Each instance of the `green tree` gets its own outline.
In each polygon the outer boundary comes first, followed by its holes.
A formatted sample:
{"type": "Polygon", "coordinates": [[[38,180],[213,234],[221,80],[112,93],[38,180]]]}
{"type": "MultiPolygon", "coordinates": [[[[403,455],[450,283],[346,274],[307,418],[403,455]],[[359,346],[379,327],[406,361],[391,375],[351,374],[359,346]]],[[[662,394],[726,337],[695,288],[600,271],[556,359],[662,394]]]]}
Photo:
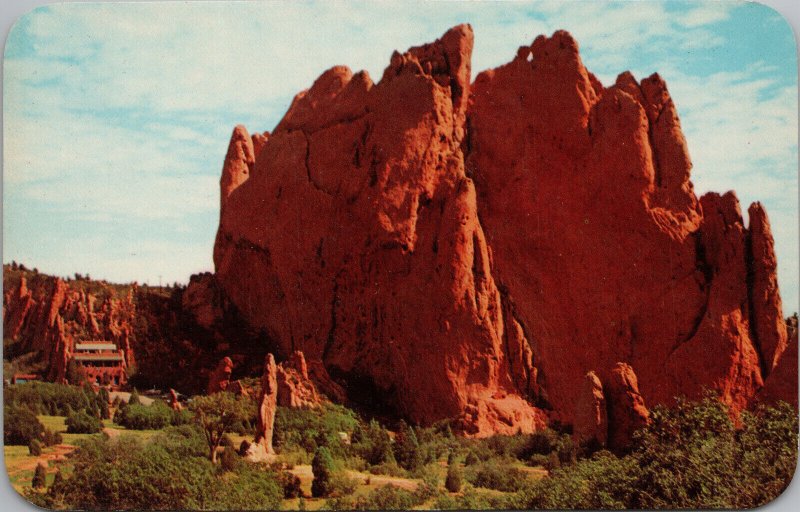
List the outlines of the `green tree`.
{"type": "Polygon", "coordinates": [[[451,453],[448,458],[448,468],[445,483],[445,488],[451,493],[459,492],[462,486],[462,481],[463,479],[461,471],[456,460],[454,452],[451,453]]]}
{"type": "Polygon", "coordinates": [[[128,405],[140,405],[141,403],[139,395],[137,390],[134,388],[127,402],[128,405]]]}
{"type": "Polygon", "coordinates": [[[67,433],[93,434],[101,431],[103,427],[102,423],[99,418],[84,411],[80,411],[67,416],[65,422],[67,429],[67,433]]]}
{"type": "Polygon", "coordinates": [[[250,401],[243,398],[238,398],[230,392],[222,392],[207,396],[196,397],[192,402],[191,407],[195,421],[201,428],[204,433],[209,448],[208,457],[214,464],[217,460],[217,450],[225,434],[232,431],[253,413],[250,401]]]}
{"type": "Polygon", "coordinates": [[[38,463],[36,467],[34,475],[32,481],[32,487],[35,489],[45,488],[46,484],[46,468],[42,463],[38,463]]]}
{"type": "Polygon", "coordinates": [[[412,470],[422,465],[422,463],[418,440],[414,431],[405,421],[401,420],[396,434],[394,446],[394,456],[398,464],[405,469],[412,470]]]}
{"type": "Polygon", "coordinates": [[[40,456],[42,453],[42,446],[38,439],[32,439],[28,446],[29,450],[29,454],[33,456],[40,456]]]}
{"type": "Polygon", "coordinates": [[[34,412],[24,406],[13,405],[4,407],[4,443],[7,445],[28,445],[32,439],[40,439],[43,437],[45,428],[39,420],[34,412]]]}
{"type": "Polygon", "coordinates": [[[328,496],[332,490],[332,480],[335,469],[335,466],[329,450],[325,447],[319,447],[316,452],[312,464],[312,472],[314,477],[312,483],[312,496],[317,497],[328,496]]]}

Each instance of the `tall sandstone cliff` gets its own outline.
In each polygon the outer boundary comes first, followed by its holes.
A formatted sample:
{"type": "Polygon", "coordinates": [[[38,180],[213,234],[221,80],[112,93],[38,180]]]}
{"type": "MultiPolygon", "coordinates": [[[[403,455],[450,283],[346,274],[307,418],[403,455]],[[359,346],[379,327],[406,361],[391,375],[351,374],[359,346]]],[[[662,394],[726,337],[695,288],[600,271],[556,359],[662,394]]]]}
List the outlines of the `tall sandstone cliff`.
{"type": "Polygon", "coordinates": [[[776,263],[767,215],[759,204],[750,207],[750,228],[746,229],[735,194],[695,196],[689,179],[691,163],[674,104],[658,74],[638,82],[627,72],[606,88],[582,66],[576,42],[565,31],[537,38],[508,64],[479,74],[471,84],[472,29],[466,25],[453,28],[437,41],[393,55],[379,82],[341,66],[326,71],[309,89],[298,94],[275,130],[251,137],[242,125],[235,128],[222,173],[220,223],[214,250],[216,284],[252,328],[266,332],[283,358],[300,349],[312,365],[324,365],[331,375],[354,388],[369,383],[396,411],[421,424],[452,417],[467,435],[534,431],[552,418],[571,423],[588,371],[607,384],[619,362],[625,365],[647,405],[669,402],[675,395],[697,396],[709,387],[737,411],[749,405],[781,360],[788,342],[776,277],[776,263]]]}

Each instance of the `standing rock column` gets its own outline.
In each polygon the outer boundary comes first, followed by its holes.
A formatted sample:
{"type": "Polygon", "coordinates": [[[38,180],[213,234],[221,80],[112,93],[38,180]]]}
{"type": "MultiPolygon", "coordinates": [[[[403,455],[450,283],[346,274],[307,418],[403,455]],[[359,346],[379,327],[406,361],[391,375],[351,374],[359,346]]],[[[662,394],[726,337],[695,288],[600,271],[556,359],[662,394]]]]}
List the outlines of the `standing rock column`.
{"type": "Polygon", "coordinates": [[[573,429],[573,438],[577,444],[590,444],[594,441],[601,446],[605,446],[607,439],[608,428],[607,407],[602,384],[595,372],[591,371],[585,375],[582,392],[576,405],[573,429]]]}
{"type": "Polygon", "coordinates": [[[248,448],[245,457],[254,462],[268,460],[274,453],[272,442],[274,430],[274,422],[277,405],[278,386],[277,381],[277,367],[273,356],[270,352],[266,357],[261,382],[257,431],[254,443],[248,448]]]}
{"type": "Polygon", "coordinates": [[[610,448],[618,452],[627,450],[631,445],[632,438],[635,431],[649,424],[649,413],[643,397],[639,392],[638,381],[633,369],[629,364],[619,362],[612,370],[606,386],[606,394],[608,402],[608,443],[610,448]]]}

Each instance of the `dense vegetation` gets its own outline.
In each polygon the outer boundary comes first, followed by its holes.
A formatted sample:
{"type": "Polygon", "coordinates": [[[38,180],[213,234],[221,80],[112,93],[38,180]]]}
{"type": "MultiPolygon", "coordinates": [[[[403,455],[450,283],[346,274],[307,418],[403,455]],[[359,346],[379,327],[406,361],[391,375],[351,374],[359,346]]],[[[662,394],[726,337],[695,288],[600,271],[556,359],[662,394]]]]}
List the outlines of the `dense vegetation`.
{"type": "MultiPolygon", "coordinates": [[[[453,436],[447,422],[423,429],[400,422],[389,425],[366,419],[347,408],[329,404],[317,410],[278,409],[275,425],[276,462],[261,466],[246,461],[238,450],[241,439],[252,439],[255,409],[253,400],[222,393],[208,397],[194,397],[190,409],[177,414],[159,400],[144,406],[135,393],[128,404],[115,399],[115,422],[130,432],[147,427],[149,437],[86,435],[66,462],[68,469],[45,488],[29,489],[26,494],[34,503],[52,508],[139,509],[238,509],[304,507],[306,499],[330,509],[407,509],[415,507],[446,509],[512,508],[521,509],[625,508],[750,508],[766,503],[781,493],[794,475],[798,434],[797,411],[785,404],[743,413],[735,425],[724,405],[711,398],[696,402],[680,400],[672,408],[653,408],[651,425],[637,433],[632,449],[625,456],[574,446],[568,433],[550,429],[528,435],[500,436],[477,440],[453,436]],[[303,481],[289,469],[307,463],[313,478],[303,481]],[[235,433],[246,434],[233,441],[235,433]]],[[[109,397],[76,387],[32,383],[7,387],[4,438],[26,446],[34,458],[54,437],[37,418],[36,412],[65,412],[67,431],[82,423],[100,424],[101,408],[97,403],[109,397]]]]}

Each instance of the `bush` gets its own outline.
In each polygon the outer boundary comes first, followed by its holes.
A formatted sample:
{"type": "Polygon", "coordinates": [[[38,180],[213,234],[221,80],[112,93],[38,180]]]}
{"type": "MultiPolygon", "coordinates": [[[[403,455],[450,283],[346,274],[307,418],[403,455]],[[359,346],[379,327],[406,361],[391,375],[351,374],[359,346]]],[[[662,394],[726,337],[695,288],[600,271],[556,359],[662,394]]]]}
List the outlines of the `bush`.
{"type": "Polygon", "coordinates": [[[137,390],[134,388],[128,399],[127,404],[129,406],[137,405],[141,405],[141,401],[137,390]]]}
{"type": "Polygon", "coordinates": [[[42,382],[37,381],[8,386],[4,390],[4,403],[9,406],[17,405],[26,407],[36,414],[66,416],[69,409],[76,410],[86,409],[94,404],[94,394],[87,396],[83,389],[75,386],[42,382]]]}
{"type": "Polygon", "coordinates": [[[228,444],[223,451],[222,455],[220,459],[220,464],[221,468],[225,471],[236,471],[240,466],[243,462],[241,458],[231,444],[228,444]]]}
{"type": "Polygon", "coordinates": [[[28,446],[29,450],[29,454],[33,456],[40,456],[42,453],[42,446],[40,442],[36,439],[32,439],[28,446]]]}
{"type": "Polygon", "coordinates": [[[312,472],[314,476],[312,483],[312,496],[317,497],[322,497],[330,495],[333,490],[332,485],[332,479],[335,468],[334,463],[329,451],[326,447],[319,447],[312,462],[312,472]]]}
{"type": "Polygon", "coordinates": [[[471,467],[466,473],[465,478],[476,487],[482,487],[507,492],[513,492],[517,491],[524,486],[528,479],[526,473],[512,466],[507,462],[501,462],[496,459],[491,460],[471,467]]]}
{"type": "Polygon", "coordinates": [[[34,413],[27,407],[16,405],[4,406],[4,443],[7,445],[28,445],[34,439],[40,439],[44,436],[45,428],[34,413]]]}
{"type": "MultiPolygon", "coordinates": [[[[708,398],[696,403],[678,399],[673,408],[657,407],[651,410],[651,424],[636,434],[633,450],[621,459],[606,451],[596,452],[593,456],[561,469],[553,467],[550,477],[528,485],[510,499],[509,508],[534,509],[684,508],[689,509],[720,508],[756,508],[775,498],[791,480],[794,473],[797,454],[798,419],[796,410],[784,403],[774,407],[761,407],[753,413],[743,413],[741,417],[742,426],[738,430],[731,421],[727,408],[715,398],[708,398]]],[[[552,452],[553,465],[560,464],[558,453],[552,452]]]]}
{"type": "Polygon", "coordinates": [[[160,430],[172,424],[173,416],[173,411],[162,402],[157,401],[148,406],[134,404],[119,409],[114,419],[115,423],[133,430],[160,430]]]}
{"type": "Polygon", "coordinates": [[[102,422],[96,417],[89,414],[85,411],[80,411],[67,416],[65,422],[67,429],[67,433],[90,434],[97,433],[101,431],[103,427],[102,422]]]}
{"type": "Polygon", "coordinates": [[[239,472],[227,474],[226,478],[217,479],[217,487],[214,491],[205,508],[213,510],[276,510],[280,509],[283,492],[276,479],[276,475],[272,472],[245,464],[239,472]]]}
{"type": "Polygon", "coordinates": [[[46,468],[42,463],[38,463],[36,467],[34,475],[32,481],[32,487],[35,489],[45,488],[46,484],[46,468]]]}
{"type": "Polygon", "coordinates": [[[461,488],[462,484],[462,474],[460,469],[455,461],[449,464],[445,481],[445,487],[448,491],[452,493],[459,492],[461,488]]]}
{"type": "Polygon", "coordinates": [[[283,471],[277,474],[277,481],[283,491],[283,498],[288,499],[302,497],[301,481],[299,477],[287,471],[283,471]]]}
{"type": "Polygon", "coordinates": [[[28,453],[33,456],[37,457],[42,454],[42,443],[40,443],[38,439],[31,439],[31,441],[28,445],[28,453]]]}
{"type": "Polygon", "coordinates": [[[54,446],[62,443],[63,439],[61,433],[52,431],[48,428],[45,428],[43,439],[45,446],[54,446]]]}
{"type": "Polygon", "coordinates": [[[358,481],[348,475],[344,471],[340,471],[333,474],[330,481],[330,495],[337,496],[345,496],[354,493],[358,486],[358,481]]]}
{"type": "Polygon", "coordinates": [[[537,454],[532,454],[527,463],[529,466],[538,467],[547,467],[549,458],[547,455],[537,454]]]}
{"type": "Polygon", "coordinates": [[[83,442],[73,454],[74,468],[73,475],[65,479],[62,488],[53,490],[63,493],[65,508],[71,509],[75,508],[97,510],[138,509],[143,510],[207,508],[208,492],[219,487],[218,480],[214,478],[214,468],[204,456],[179,456],[160,443],[164,438],[155,436],[151,442],[144,444],[135,438],[124,435],[113,440],[90,439],[83,442]]]}
{"type": "Polygon", "coordinates": [[[470,466],[478,463],[479,462],[479,458],[477,456],[473,451],[469,451],[466,457],[464,462],[465,466],[470,466]]]}
{"type": "Polygon", "coordinates": [[[326,446],[333,457],[342,458],[348,453],[349,447],[342,442],[339,436],[339,432],[350,432],[355,428],[358,422],[353,412],[341,406],[328,404],[318,409],[292,409],[279,406],[276,411],[275,424],[275,434],[273,440],[275,447],[282,452],[291,450],[302,449],[311,454],[316,453],[317,446],[326,446]]]}
{"type": "Polygon", "coordinates": [[[393,485],[389,484],[374,490],[365,496],[354,498],[349,496],[333,499],[327,501],[325,507],[334,510],[410,510],[415,506],[421,503],[415,498],[414,494],[393,485]]]}

